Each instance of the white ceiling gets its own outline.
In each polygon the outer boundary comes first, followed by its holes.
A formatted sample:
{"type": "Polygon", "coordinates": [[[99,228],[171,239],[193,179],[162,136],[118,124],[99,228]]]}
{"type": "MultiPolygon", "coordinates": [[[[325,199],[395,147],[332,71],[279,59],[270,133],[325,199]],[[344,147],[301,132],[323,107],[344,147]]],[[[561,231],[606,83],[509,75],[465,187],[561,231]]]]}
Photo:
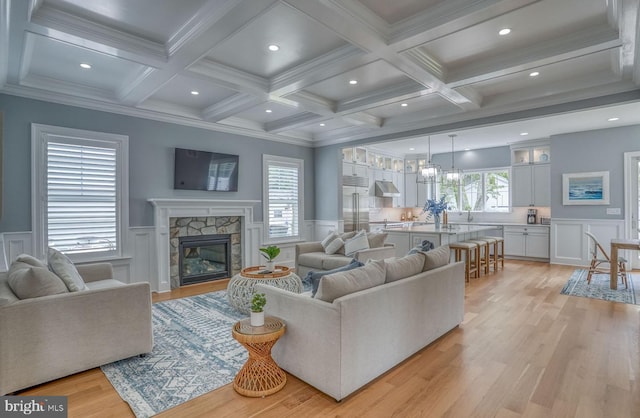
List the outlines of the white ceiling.
{"type": "Polygon", "coordinates": [[[433,153],[451,150],[447,134],[457,133],[456,149],[498,146],[526,139],[543,138],[555,134],[640,123],[640,59],[638,0],[182,0],[0,0],[0,92],[297,144],[316,146],[359,140],[375,142],[377,148],[406,153],[426,151],[426,135],[432,134],[433,153]],[[499,29],[511,28],[510,35],[499,36],[499,29]],[[276,53],[266,49],[271,43],[281,47],[276,53]],[[80,69],[80,63],[91,63],[92,69],[80,69]],[[614,123],[606,120],[613,116],[621,118],[614,123]]]}

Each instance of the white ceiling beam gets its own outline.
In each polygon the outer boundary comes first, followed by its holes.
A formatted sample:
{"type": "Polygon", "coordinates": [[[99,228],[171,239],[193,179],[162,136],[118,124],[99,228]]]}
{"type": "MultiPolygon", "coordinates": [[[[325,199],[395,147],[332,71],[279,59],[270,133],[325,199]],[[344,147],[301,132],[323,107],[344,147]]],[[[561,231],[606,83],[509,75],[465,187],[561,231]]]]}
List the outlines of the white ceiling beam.
{"type": "Polygon", "coordinates": [[[265,130],[270,133],[278,133],[306,126],[319,120],[324,118],[323,116],[309,112],[304,112],[292,116],[265,123],[265,130]]]}
{"type": "Polygon", "coordinates": [[[156,67],[163,65],[168,60],[164,45],[157,43],[111,28],[97,22],[50,7],[46,3],[34,11],[29,29],[31,31],[72,45],[140,63],[141,64],[156,67]]]}
{"type": "Polygon", "coordinates": [[[254,96],[240,93],[238,93],[215,104],[204,109],[202,115],[205,120],[216,122],[252,108],[265,101],[254,96]]]}
{"type": "Polygon", "coordinates": [[[354,125],[363,125],[380,128],[383,124],[383,119],[363,112],[357,112],[341,116],[342,119],[354,125]]]}
{"type": "Polygon", "coordinates": [[[446,0],[438,3],[419,14],[395,24],[392,28],[389,44],[399,53],[419,46],[429,41],[443,37],[467,28],[512,12],[518,9],[540,2],[542,0],[446,0]]]}
{"type": "Polygon", "coordinates": [[[184,75],[193,76],[189,73],[194,73],[205,77],[199,77],[208,81],[222,87],[234,90],[238,92],[255,95],[261,97],[266,97],[269,93],[269,81],[266,79],[216,62],[208,58],[204,58],[189,66],[183,73],[184,75]]]}
{"type": "Polygon", "coordinates": [[[190,39],[188,44],[174,52],[167,63],[161,70],[152,72],[147,78],[133,88],[130,93],[123,102],[130,105],[136,105],[144,101],[170,80],[174,74],[183,70],[198,61],[208,53],[218,44],[242,29],[253,20],[265,13],[275,5],[278,1],[260,1],[245,0],[234,2],[235,7],[223,16],[217,14],[218,20],[214,22],[208,20],[210,27],[205,30],[200,29],[196,36],[190,39]]]}
{"type": "Polygon", "coordinates": [[[352,99],[340,102],[338,104],[336,111],[339,114],[343,114],[358,111],[362,111],[367,109],[381,106],[418,97],[432,92],[432,90],[424,88],[424,86],[413,81],[408,81],[383,89],[377,90],[371,93],[352,99]]]}
{"type": "Polygon", "coordinates": [[[499,57],[492,57],[477,61],[458,69],[449,68],[446,81],[448,86],[455,88],[551,64],[556,62],[568,60],[602,51],[620,47],[621,43],[616,30],[605,25],[595,28],[591,28],[549,41],[503,54],[499,57]]]}

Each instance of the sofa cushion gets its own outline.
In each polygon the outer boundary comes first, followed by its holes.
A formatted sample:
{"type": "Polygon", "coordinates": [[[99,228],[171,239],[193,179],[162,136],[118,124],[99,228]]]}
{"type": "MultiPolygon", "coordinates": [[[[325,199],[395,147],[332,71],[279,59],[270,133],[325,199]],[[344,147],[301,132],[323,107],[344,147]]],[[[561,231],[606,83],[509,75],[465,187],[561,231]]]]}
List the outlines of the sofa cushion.
{"type": "MultiPolygon", "coordinates": [[[[357,231],[349,231],[351,232],[347,232],[340,234],[340,238],[345,242],[349,239],[353,238],[357,233],[357,231]]],[[[337,253],[343,255],[345,255],[345,248],[344,246],[340,248],[337,253]]]]}
{"type": "Polygon", "coordinates": [[[299,255],[297,260],[299,265],[305,266],[314,269],[326,270],[323,267],[323,261],[330,256],[323,252],[311,252],[309,253],[304,253],[299,255]]]}
{"type": "Polygon", "coordinates": [[[68,290],[63,281],[55,274],[45,267],[34,267],[25,262],[15,261],[11,265],[8,274],[8,284],[15,296],[21,299],[26,299],[58,294],[67,293],[68,290]]]}
{"type": "Polygon", "coordinates": [[[369,246],[369,248],[380,248],[384,246],[384,243],[388,235],[387,233],[367,233],[367,237],[369,246]]]}
{"type": "Polygon", "coordinates": [[[336,238],[329,243],[325,248],[325,253],[329,255],[332,255],[338,252],[344,246],[344,242],[340,237],[336,236],[336,238]]]}
{"type": "Polygon", "coordinates": [[[424,254],[416,253],[399,258],[385,259],[386,278],[385,283],[391,282],[415,275],[422,272],[425,262],[424,254]]]}
{"type": "Polygon", "coordinates": [[[318,287],[321,280],[325,275],[336,273],[343,271],[347,271],[355,268],[364,266],[364,264],[354,259],[352,259],[350,263],[344,266],[339,267],[335,269],[324,271],[309,271],[303,280],[311,284],[312,288],[311,293],[312,298],[317,292],[318,287]]]}
{"type": "Polygon", "coordinates": [[[54,273],[60,277],[70,292],[73,292],[87,289],[84,281],[71,261],[68,257],[57,250],[53,248],[48,248],[48,259],[49,267],[54,273]]]}
{"type": "Polygon", "coordinates": [[[327,246],[334,240],[337,238],[339,238],[339,235],[338,234],[334,232],[330,232],[327,236],[327,237],[322,240],[321,243],[322,247],[326,250],[327,246]]]}
{"type": "Polygon", "coordinates": [[[110,288],[125,286],[125,283],[115,279],[105,279],[103,280],[99,280],[87,283],[87,290],[92,290],[110,288]]]}
{"type": "Polygon", "coordinates": [[[22,262],[27,264],[33,267],[46,268],[48,268],[46,262],[27,254],[21,254],[17,256],[16,261],[22,262]]]}
{"type": "Polygon", "coordinates": [[[315,298],[328,302],[332,302],[336,299],[355,292],[377,286],[384,283],[385,279],[385,265],[383,260],[368,262],[365,266],[342,272],[326,275],[320,281],[318,289],[315,298]]]}
{"type": "Polygon", "coordinates": [[[368,242],[366,231],[362,230],[356,234],[353,238],[346,240],[344,245],[345,251],[345,256],[352,256],[358,251],[370,248],[369,247],[369,240],[368,242]]]}
{"type": "Polygon", "coordinates": [[[337,254],[333,255],[326,255],[323,260],[322,265],[322,270],[330,270],[344,266],[350,263],[353,257],[348,257],[343,255],[337,254]]]}
{"type": "Polygon", "coordinates": [[[448,245],[444,245],[436,248],[432,250],[425,252],[420,252],[424,255],[425,259],[423,271],[429,270],[449,264],[450,260],[450,249],[448,245]]]}

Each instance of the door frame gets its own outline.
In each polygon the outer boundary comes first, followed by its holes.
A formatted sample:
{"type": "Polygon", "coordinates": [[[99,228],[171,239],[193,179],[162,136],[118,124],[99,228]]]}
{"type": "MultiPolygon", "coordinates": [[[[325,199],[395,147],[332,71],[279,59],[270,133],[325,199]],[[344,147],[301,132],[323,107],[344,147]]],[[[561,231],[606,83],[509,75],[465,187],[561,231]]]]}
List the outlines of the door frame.
{"type": "MultiPolygon", "coordinates": [[[[634,177],[637,178],[638,163],[640,160],[640,151],[624,152],[624,185],[625,223],[624,232],[625,238],[637,238],[636,228],[640,228],[638,217],[640,214],[636,213],[636,220],[633,219],[634,211],[639,210],[633,206],[638,204],[638,189],[640,186],[637,182],[632,180],[634,177]],[[635,227],[633,223],[635,220],[635,227]]],[[[636,256],[630,257],[631,263],[631,268],[640,268],[640,259],[636,256]]]]}

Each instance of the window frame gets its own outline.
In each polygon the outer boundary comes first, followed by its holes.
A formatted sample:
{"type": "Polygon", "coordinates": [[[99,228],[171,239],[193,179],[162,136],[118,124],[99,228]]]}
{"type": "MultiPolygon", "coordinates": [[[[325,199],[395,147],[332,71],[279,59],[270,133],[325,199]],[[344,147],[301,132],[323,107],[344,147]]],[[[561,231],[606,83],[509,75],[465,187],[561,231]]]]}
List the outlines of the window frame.
{"type": "Polygon", "coordinates": [[[31,123],[32,154],[31,168],[32,182],[32,216],[33,248],[35,256],[46,259],[48,244],[48,205],[47,170],[48,142],[115,148],[116,153],[116,251],[106,251],[68,255],[73,262],[86,262],[119,258],[123,258],[127,247],[127,238],[129,226],[129,175],[128,136],[124,135],[31,123]]]}
{"type": "MultiPolygon", "coordinates": [[[[494,173],[500,171],[506,171],[508,174],[508,184],[509,188],[508,193],[508,208],[504,211],[488,211],[484,209],[480,211],[476,210],[471,210],[472,213],[498,214],[503,213],[508,213],[512,212],[513,208],[511,203],[512,199],[512,171],[510,166],[503,167],[498,167],[486,168],[471,170],[464,170],[462,174],[463,176],[469,174],[481,174],[482,191],[483,195],[486,193],[486,179],[485,175],[488,173],[494,173]]],[[[460,179],[461,186],[458,191],[458,201],[462,203],[462,196],[463,190],[462,183],[462,179],[460,179]]],[[[442,185],[439,181],[438,186],[438,196],[440,196],[442,192],[442,185]]],[[[458,208],[454,211],[463,212],[467,210],[458,208]]]]}
{"type": "Polygon", "coordinates": [[[301,241],[303,237],[302,231],[304,215],[304,159],[263,154],[263,168],[262,172],[263,176],[262,182],[263,192],[263,238],[265,243],[272,244],[301,241]],[[294,167],[298,170],[298,214],[297,218],[298,226],[298,234],[290,236],[274,238],[270,238],[269,231],[270,227],[269,216],[270,207],[268,177],[269,179],[269,168],[271,165],[294,167]]]}

